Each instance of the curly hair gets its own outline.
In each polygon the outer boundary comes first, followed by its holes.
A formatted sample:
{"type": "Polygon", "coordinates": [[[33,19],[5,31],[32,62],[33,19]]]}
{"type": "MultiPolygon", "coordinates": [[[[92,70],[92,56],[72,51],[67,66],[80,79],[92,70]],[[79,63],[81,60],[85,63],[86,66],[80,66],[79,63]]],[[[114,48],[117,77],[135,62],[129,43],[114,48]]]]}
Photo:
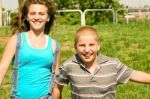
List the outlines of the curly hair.
{"type": "Polygon", "coordinates": [[[48,12],[47,12],[50,17],[50,19],[46,24],[44,32],[45,34],[49,34],[50,31],[53,25],[55,18],[56,13],[56,9],[53,2],[51,1],[53,0],[25,0],[19,9],[19,11],[16,15],[12,20],[11,23],[12,34],[15,34],[17,32],[28,31],[30,28],[29,22],[27,20],[27,16],[29,8],[30,5],[33,4],[39,4],[44,5],[48,8],[48,12]]]}

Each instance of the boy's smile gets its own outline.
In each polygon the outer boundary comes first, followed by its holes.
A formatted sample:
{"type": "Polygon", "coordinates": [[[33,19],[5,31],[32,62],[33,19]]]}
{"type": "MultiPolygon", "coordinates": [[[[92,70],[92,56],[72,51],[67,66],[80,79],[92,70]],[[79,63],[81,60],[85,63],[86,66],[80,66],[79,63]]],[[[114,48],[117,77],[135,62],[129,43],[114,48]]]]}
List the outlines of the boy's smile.
{"type": "Polygon", "coordinates": [[[75,47],[78,54],[85,65],[89,67],[96,64],[98,49],[99,51],[99,44],[97,40],[94,38],[96,37],[90,34],[86,34],[88,35],[80,35],[80,37],[78,37],[78,41],[77,42],[76,47],[75,47]]]}

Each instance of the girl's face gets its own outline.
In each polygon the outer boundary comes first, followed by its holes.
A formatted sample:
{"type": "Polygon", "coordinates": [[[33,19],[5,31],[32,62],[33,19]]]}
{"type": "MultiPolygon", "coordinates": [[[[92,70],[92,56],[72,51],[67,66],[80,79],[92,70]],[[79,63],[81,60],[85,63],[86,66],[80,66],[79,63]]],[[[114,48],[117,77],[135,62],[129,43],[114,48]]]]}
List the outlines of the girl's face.
{"type": "Polygon", "coordinates": [[[51,19],[50,18],[48,15],[48,8],[46,6],[39,4],[31,4],[29,7],[28,15],[26,16],[28,16],[27,19],[30,25],[30,29],[36,31],[44,31],[46,22],[47,22],[51,19]]]}
{"type": "Polygon", "coordinates": [[[99,50],[100,46],[97,40],[96,39],[95,35],[86,34],[86,36],[84,33],[82,36],[81,34],[79,38],[78,36],[78,40],[75,46],[76,51],[85,65],[96,64],[97,60],[97,54],[99,50]]]}

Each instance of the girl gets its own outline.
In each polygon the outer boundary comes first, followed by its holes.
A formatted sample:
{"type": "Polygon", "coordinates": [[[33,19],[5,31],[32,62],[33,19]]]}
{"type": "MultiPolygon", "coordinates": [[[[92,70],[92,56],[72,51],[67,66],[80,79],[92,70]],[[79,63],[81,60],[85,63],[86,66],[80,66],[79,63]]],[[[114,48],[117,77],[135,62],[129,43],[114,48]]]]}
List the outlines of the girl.
{"type": "MultiPolygon", "coordinates": [[[[17,36],[16,32],[21,34],[21,46],[19,50],[18,63],[18,69],[17,75],[18,73],[17,86],[15,93],[13,87],[12,89],[12,93],[11,95],[17,98],[22,99],[37,99],[41,97],[43,97],[47,95],[49,90],[52,72],[51,73],[52,64],[54,57],[53,55],[55,51],[56,46],[55,44],[55,40],[53,39],[49,36],[48,35],[53,24],[55,16],[55,10],[53,5],[51,1],[49,0],[25,0],[25,1],[22,7],[19,11],[18,17],[14,18],[16,19],[12,21],[12,32],[13,34],[7,44],[0,62],[0,85],[1,83],[3,78],[16,52],[17,40],[17,36]]],[[[58,73],[59,64],[60,60],[60,56],[58,55],[56,68],[55,72],[58,73]]]]}

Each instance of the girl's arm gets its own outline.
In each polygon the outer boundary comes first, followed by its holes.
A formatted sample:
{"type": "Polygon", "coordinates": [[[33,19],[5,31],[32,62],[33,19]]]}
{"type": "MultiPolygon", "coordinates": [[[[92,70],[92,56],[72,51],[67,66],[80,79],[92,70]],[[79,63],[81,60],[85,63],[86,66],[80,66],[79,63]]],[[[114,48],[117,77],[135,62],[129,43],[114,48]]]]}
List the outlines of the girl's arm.
{"type": "Polygon", "coordinates": [[[17,35],[16,34],[11,37],[10,38],[4,50],[3,54],[1,58],[0,65],[0,86],[1,84],[3,79],[10,64],[15,53],[16,49],[17,35]]]}
{"type": "Polygon", "coordinates": [[[53,88],[53,93],[54,99],[62,99],[62,94],[63,86],[58,84],[55,82],[54,89],[53,88]]]}
{"type": "Polygon", "coordinates": [[[141,83],[149,83],[150,85],[150,74],[148,73],[147,73],[140,71],[134,71],[130,79],[130,80],[141,83]]]}
{"type": "MultiPolygon", "coordinates": [[[[62,96],[61,92],[62,93],[63,86],[59,85],[55,82],[54,84],[53,93],[54,99],[62,99],[61,94],[62,96]]],[[[60,62],[60,51],[59,49],[58,56],[56,65],[55,74],[55,75],[59,74],[59,70],[60,62]]]]}

